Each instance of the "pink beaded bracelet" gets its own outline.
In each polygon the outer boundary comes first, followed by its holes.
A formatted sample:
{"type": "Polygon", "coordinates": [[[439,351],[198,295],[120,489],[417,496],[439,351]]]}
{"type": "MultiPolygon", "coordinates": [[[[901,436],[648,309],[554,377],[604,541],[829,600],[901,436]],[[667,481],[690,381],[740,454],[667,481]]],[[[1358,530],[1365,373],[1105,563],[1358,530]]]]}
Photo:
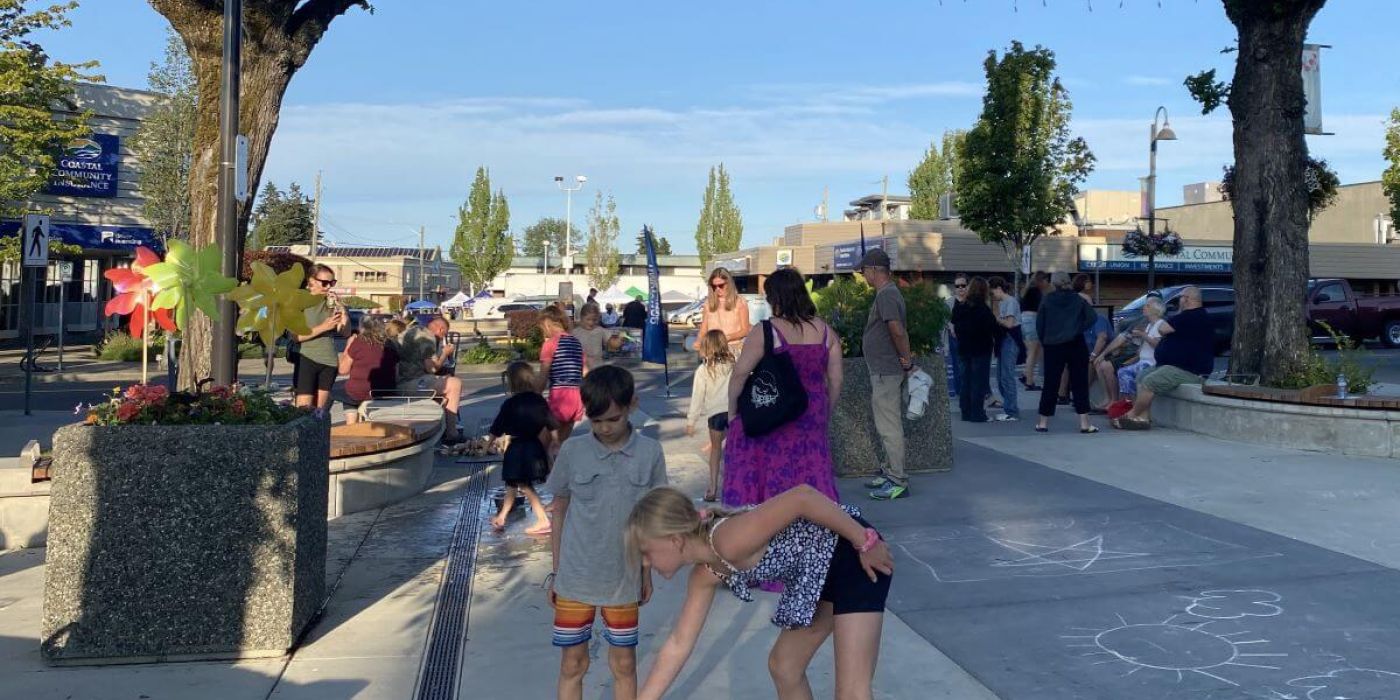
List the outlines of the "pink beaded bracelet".
{"type": "Polygon", "coordinates": [[[873,528],[865,528],[865,541],[863,545],[856,548],[859,553],[863,554],[869,552],[881,539],[877,531],[873,528]]]}

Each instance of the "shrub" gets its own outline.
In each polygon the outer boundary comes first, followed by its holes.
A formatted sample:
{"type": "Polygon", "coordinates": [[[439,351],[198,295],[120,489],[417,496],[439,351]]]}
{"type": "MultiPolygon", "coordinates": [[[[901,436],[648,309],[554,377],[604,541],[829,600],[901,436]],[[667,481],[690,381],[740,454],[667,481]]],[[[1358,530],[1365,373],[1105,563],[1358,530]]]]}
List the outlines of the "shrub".
{"type": "Polygon", "coordinates": [[[261,262],[269,266],[277,273],[282,273],[292,268],[295,264],[300,263],[305,273],[309,275],[313,263],[307,258],[288,252],[272,252],[264,250],[246,251],[243,257],[243,262],[240,273],[240,280],[247,281],[252,278],[252,262],[261,262]]]}
{"type": "Polygon", "coordinates": [[[512,358],[512,351],[502,348],[493,348],[483,336],[477,343],[460,355],[459,363],[463,364],[474,365],[505,363],[512,358]]]}
{"type": "MultiPolygon", "coordinates": [[[[828,287],[813,293],[819,315],[825,319],[841,339],[844,357],[862,357],[862,338],[875,292],[869,285],[854,277],[840,278],[828,287]]],[[[900,290],[905,299],[907,328],[910,338],[911,351],[915,356],[926,355],[936,350],[941,343],[941,337],[950,315],[946,303],[931,283],[921,282],[914,284],[900,284],[900,290]]]]}
{"type": "MultiPolygon", "coordinates": [[[[141,358],[141,340],[121,331],[114,331],[106,336],[95,348],[96,353],[99,359],[109,361],[140,362],[141,358]]],[[[155,332],[150,335],[148,349],[148,359],[154,361],[156,357],[163,353],[165,341],[163,333],[155,332]]]]}
{"type": "Polygon", "coordinates": [[[506,315],[508,335],[513,338],[524,339],[528,338],[533,334],[540,334],[539,325],[540,312],[536,310],[509,311],[506,315]]]}
{"type": "Polygon", "coordinates": [[[380,308],[381,304],[372,300],[357,296],[349,296],[341,297],[340,301],[343,306],[348,309],[362,309],[367,310],[380,308]]]}
{"type": "Polygon", "coordinates": [[[1318,385],[1334,385],[1339,375],[1345,377],[1348,394],[1366,394],[1374,385],[1374,364],[1371,360],[1369,351],[1348,337],[1341,334],[1326,323],[1321,323],[1322,327],[1332,338],[1339,354],[1335,360],[1326,359],[1310,345],[1303,367],[1278,384],[1278,388],[1293,389],[1302,389],[1318,385]]]}

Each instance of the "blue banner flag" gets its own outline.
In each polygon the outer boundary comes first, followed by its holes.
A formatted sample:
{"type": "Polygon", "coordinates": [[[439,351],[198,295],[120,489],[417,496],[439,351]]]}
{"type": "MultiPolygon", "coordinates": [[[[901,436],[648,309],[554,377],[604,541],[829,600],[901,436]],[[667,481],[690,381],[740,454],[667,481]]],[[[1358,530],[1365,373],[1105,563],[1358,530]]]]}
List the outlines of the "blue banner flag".
{"type": "Polygon", "coordinates": [[[648,313],[643,335],[642,360],[665,365],[667,361],[668,332],[665,317],[662,311],[662,304],[659,280],[659,268],[656,255],[654,235],[649,226],[644,226],[643,231],[646,246],[648,291],[647,309],[648,313]]]}

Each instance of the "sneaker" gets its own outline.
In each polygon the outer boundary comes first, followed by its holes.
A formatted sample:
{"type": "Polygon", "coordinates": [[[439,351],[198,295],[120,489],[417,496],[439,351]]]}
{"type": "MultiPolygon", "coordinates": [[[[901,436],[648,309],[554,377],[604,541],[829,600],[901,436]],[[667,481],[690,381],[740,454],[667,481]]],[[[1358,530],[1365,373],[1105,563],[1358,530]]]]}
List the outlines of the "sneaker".
{"type": "Polygon", "coordinates": [[[995,421],[1000,422],[1014,422],[1019,420],[1018,416],[1007,414],[1003,414],[996,416],[995,421]]]}
{"type": "Polygon", "coordinates": [[[864,483],[864,487],[868,489],[882,489],[889,481],[886,477],[882,475],[864,483]]]}
{"type": "Polygon", "coordinates": [[[884,488],[869,493],[869,497],[875,500],[893,500],[908,496],[908,487],[900,485],[888,481],[884,488]]]}

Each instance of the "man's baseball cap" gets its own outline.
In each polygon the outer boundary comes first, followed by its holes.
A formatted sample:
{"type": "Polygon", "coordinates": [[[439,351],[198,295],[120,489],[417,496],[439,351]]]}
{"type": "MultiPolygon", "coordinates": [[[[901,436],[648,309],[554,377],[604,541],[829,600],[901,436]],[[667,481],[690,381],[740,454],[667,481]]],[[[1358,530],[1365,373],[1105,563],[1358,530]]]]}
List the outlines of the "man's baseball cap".
{"type": "Polygon", "coordinates": [[[891,260],[886,252],[879,248],[875,248],[867,251],[860,262],[859,268],[876,267],[890,269],[891,265],[891,260]]]}

